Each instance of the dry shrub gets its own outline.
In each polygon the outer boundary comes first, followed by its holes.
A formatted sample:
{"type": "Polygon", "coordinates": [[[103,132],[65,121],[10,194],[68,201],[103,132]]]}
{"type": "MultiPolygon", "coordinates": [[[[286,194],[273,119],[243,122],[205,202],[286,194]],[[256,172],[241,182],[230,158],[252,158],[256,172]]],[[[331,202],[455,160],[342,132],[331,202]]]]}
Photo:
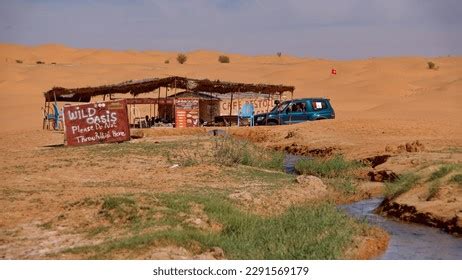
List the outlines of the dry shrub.
{"type": "Polygon", "coordinates": [[[436,64],[434,62],[430,61],[428,63],[427,61],[428,69],[435,70],[436,70],[440,67],[436,66],[436,64]]]}
{"type": "Polygon", "coordinates": [[[218,59],[219,62],[222,63],[230,63],[230,58],[228,56],[224,55],[220,55],[218,59]]]}
{"type": "Polygon", "coordinates": [[[187,56],[185,54],[181,53],[180,52],[177,56],[177,60],[180,64],[184,64],[187,60],[187,56]]]}

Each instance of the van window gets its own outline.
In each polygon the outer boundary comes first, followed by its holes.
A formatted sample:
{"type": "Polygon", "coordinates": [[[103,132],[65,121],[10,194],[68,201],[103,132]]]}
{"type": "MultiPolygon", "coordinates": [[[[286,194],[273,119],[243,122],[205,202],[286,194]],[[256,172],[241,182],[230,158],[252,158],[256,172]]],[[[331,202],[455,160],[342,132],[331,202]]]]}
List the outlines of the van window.
{"type": "Polygon", "coordinates": [[[314,111],[326,109],[327,107],[326,101],[322,100],[314,100],[316,101],[312,101],[312,107],[314,111]]]}

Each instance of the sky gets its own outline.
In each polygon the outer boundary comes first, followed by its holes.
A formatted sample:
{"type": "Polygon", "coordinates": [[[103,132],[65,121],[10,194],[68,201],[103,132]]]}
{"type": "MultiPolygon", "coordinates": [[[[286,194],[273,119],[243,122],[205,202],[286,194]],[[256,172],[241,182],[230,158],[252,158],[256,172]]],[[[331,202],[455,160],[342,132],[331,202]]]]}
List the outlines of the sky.
{"type": "Polygon", "coordinates": [[[57,43],[80,48],[97,48],[175,51],[190,51],[200,49],[215,50],[227,53],[239,53],[252,55],[281,53],[307,57],[350,59],[385,56],[405,56],[412,55],[433,56],[462,55],[462,0],[79,0],[20,0],[10,1],[0,0],[0,42],[31,45],[57,43]]]}

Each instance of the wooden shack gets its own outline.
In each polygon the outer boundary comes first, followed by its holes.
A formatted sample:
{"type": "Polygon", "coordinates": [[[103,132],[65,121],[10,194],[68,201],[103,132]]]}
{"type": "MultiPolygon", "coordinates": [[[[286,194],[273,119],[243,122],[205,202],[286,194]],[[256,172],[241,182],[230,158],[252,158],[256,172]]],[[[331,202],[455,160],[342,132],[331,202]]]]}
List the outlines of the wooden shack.
{"type": "Polygon", "coordinates": [[[254,84],[230,82],[224,82],[219,80],[195,79],[173,76],[171,77],[146,79],[135,81],[127,81],[122,83],[92,87],[72,88],[55,87],[44,93],[45,101],[44,110],[49,113],[52,109],[52,104],[59,102],[67,103],[74,102],[84,103],[94,101],[102,101],[126,99],[127,103],[130,124],[143,127],[144,119],[148,120],[155,118],[166,122],[171,121],[175,118],[176,110],[175,100],[183,98],[199,99],[199,119],[203,122],[211,122],[215,116],[231,115],[237,115],[240,107],[246,102],[253,102],[257,113],[266,112],[272,108],[275,99],[281,99],[284,93],[289,93],[292,98],[295,89],[293,86],[262,84],[254,84]]]}

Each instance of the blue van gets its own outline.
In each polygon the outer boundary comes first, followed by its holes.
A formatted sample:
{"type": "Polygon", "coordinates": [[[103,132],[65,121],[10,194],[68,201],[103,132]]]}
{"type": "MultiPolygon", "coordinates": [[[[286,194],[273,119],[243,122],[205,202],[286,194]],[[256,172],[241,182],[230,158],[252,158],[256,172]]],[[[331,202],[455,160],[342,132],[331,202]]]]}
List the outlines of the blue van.
{"type": "Polygon", "coordinates": [[[275,101],[276,106],[268,113],[254,115],[254,123],[257,125],[275,125],[292,124],[306,121],[310,121],[326,119],[335,119],[335,113],[333,108],[330,103],[330,99],[324,98],[303,98],[299,99],[295,99],[288,101],[281,102],[275,101]]]}

